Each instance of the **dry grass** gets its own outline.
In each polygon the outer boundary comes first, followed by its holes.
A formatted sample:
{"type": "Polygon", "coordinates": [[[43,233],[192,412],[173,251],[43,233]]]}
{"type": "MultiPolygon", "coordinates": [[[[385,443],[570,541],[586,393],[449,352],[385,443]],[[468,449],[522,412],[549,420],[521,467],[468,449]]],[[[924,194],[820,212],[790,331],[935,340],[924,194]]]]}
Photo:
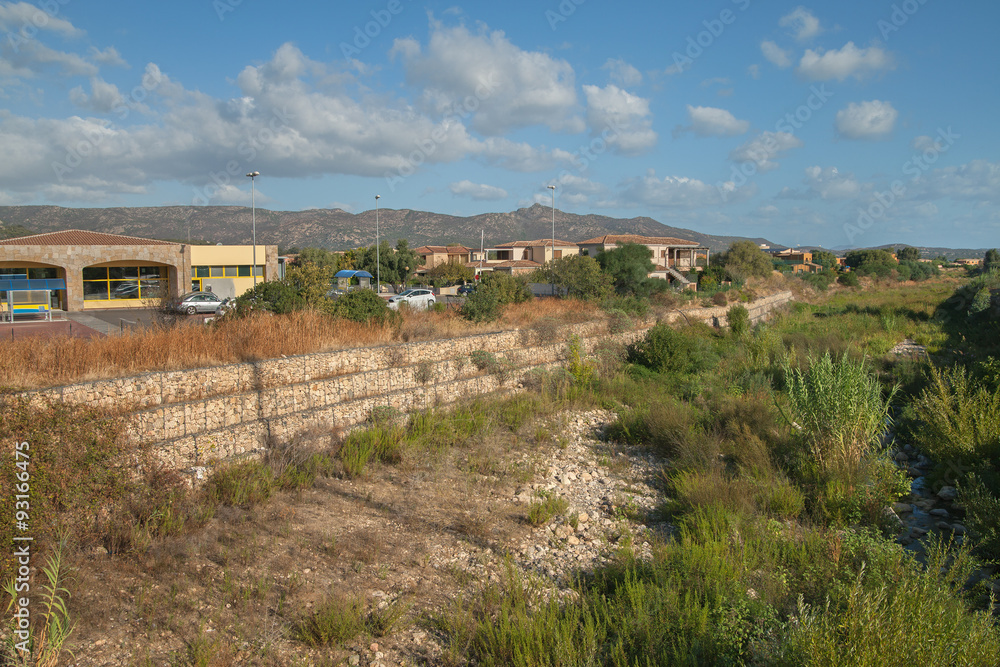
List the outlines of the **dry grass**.
{"type": "Polygon", "coordinates": [[[188,321],[173,325],[156,325],[121,336],[87,338],[61,337],[16,339],[5,344],[5,354],[0,356],[0,388],[22,390],[131,375],[144,372],[204,367],[355,347],[456,337],[527,326],[541,318],[554,318],[566,323],[584,321],[601,316],[597,307],[574,302],[546,299],[508,307],[501,322],[491,324],[473,324],[463,319],[453,310],[442,312],[406,311],[398,327],[363,325],[307,311],[280,316],[260,316],[209,325],[188,321]]]}
{"type": "Polygon", "coordinates": [[[26,389],[121,376],[151,371],[202,367],[391,342],[395,334],[391,328],[363,325],[337,320],[313,312],[301,312],[283,316],[261,316],[209,326],[188,322],[174,326],[153,326],[122,336],[86,338],[60,337],[18,339],[5,344],[5,354],[0,356],[0,387],[26,389]]]}

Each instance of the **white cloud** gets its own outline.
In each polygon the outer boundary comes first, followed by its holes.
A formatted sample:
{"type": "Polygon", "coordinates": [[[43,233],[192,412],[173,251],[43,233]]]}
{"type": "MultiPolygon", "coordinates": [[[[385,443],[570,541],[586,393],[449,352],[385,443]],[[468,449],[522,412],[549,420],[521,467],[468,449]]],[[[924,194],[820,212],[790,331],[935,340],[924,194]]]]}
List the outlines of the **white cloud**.
{"type": "Polygon", "coordinates": [[[601,69],[609,71],[609,76],[612,83],[622,87],[632,87],[640,85],[643,79],[642,74],[633,66],[629,64],[622,58],[609,58],[601,69]]]}
{"type": "Polygon", "coordinates": [[[770,62],[780,68],[786,68],[791,66],[792,61],[787,51],[778,46],[775,42],[768,40],[763,40],[760,45],[761,51],[765,58],[770,62]]]}
{"type": "Polygon", "coordinates": [[[501,30],[488,32],[485,28],[474,34],[463,26],[448,28],[432,21],[432,33],[426,49],[417,50],[411,42],[397,42],[392,52],[401,58],[410,84],[424,88],[423,104],[434,113],[446,114],[460,108],[470,99],[476,102],[472,117],[472,127],[483,134],[498,135],[515,128],[543,125],[555,131],[580,132],[584,129],[583,121],[575,114],[578,104],[575,85],[575,74],[569,63],[540,52],[524,51],[513,45],[501,30]]]}
{"type": "Polygon", "coordinates": [[[92,46],[89,51],[90,59],[101,65],[126,67],[128,66],[115,47],[111,46],[104,49],[100,50],[92,46]]]}
{"type": "Polygon", "coordinates": [[[753,139],[743,144],[730,152],[729,159],[737,163],[754,162],[759,171],[770,171],[780,166],[775,160],[789,150],[801,147],[805,144],[791,133],[765,131],[753,139]]]}
{"type": "Polygon", "coordinates": [[[873,140],[885,139],[893,131],[899,112],[888,102],[883,102],[879,100],[872,100],[859,103],[852,103],[837,113],[835,120],[836,130],[840,136],[848,139],[873,140]]]}
{"type": "Polygon", "coordinates": [[[652,120],[648,100],[634,95],[613,85],[602,88],[585,84],[583,88],[587,102],[587,123],[595,136],[600,135],[618,152],[628,155],[638,154],[654,146],[658,139],[658,135],[652,128],[652,120]]]}
{"type": "Polygon", "coordinates": [[[6,39],[28,38],[37,31],[45,30],[55,32],[67,37],[80,37],[86,33],[75,27],[68,21],[53,15],[34,5],[24,2],[0,4],[0,30],[9,33],[6,39]]]}
{"type": "Polygon", "coordinates": [[[649,170],[645,176],[626,181],[624,189],[617,198],[617,204],[621,206],[642,206],[677,209],[688,209],[712,206],[716,206],[723,200],[715,187],[697,179],[685,177],[667,176],[661,179],[656,174],[654,170],[649,170]]]}
{"type": "Polygon", "coordinates": [[[846,200],[855,199],[869,189],[857,181],[852,173],[843,174],[835,167],[822,168],[818,166],[812,166],[805,170],[806,177],[805,181],[809,188],[809,193],[825,200],[846,200]]]}
{"type": "Polygon", "coordinates": [[[501,188],[485,184],[477,184],[468,180],[464,180],[457,182],[453,182],[448,186],[453,195],[467,197],[476,200],[497,200],[504,199],[508,197],[507,191],[501,188]]]}
{"type": "Polygon", "coordinates": [[[809,40],[822,32],[819,20],[806,8],[799,6],[789,14],[782,17],[779,21],[779,26],[789,28],[792,32],[796,40],[801,42],[809,40]]]}
{"type": "Polygon", "coordinates": [[[748,74],[750,75],[752,79],[759,79],[760,75],[760,66],[757,64],[751,64],[747,69],[748,74]]]}
{"type": "Polygon", "coordinates": [[[801,59],[796,71],[802,76],[811,80],[836,80],[843,81],[850,76],[860,80],[873,73],[890,70],[895,66],[891,54],[876,46],[865,48],[858,48],[853,42],[849,42],[839,50],[826,51],[807,49],[801,59]]]}
{"type": "Polygon", "coordinates": [[[97,77],[90,80],[91,91],[90,95],[86,94],[80,85],[69,91],[69,99],[78,106],[101,113],[109,113],[116,107],[123,103],[124,99],[116,86],[97,77]]]}
{"type": "Polygon", "coordinates": [[[964,165],[946,167],[929,172],[922,177],[922,184],[924,189],[923,198],[937,198],[946,197],[959,200],[986,202],[992,205],[1000,201],[1000,164],[983,160],[974,160],[964,165]]]}
{"type": "Polygon", "coordinates": [[[736,119],[729,111],[723,109],[708,107],[695,107],[688,104],[687,109],[691,125],[681,129],[685,131],[690,131],[699,136],[704,137],[714,136],[719,137],[740,135],[748,131],[750,127],[750,121],[736,119]]]}

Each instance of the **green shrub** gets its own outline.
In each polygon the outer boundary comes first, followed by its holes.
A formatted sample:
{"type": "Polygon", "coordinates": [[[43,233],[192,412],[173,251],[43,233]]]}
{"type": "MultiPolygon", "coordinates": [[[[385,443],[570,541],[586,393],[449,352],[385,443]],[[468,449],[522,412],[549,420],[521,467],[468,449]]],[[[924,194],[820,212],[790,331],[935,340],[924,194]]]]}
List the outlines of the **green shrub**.
{"type": "Polygon", "coordinates": [[[373,289],[356,289],[348,292],[339,297],[334,303],[333,314],[338,317],[360,323],[374,323],[381,324],[399,316],[389,309],[386,301],[379,296],[373,289]]]}
{"type": "Polygon", "coordinates": [[[992,390],[960,366],[942,370],[932,366],[929,372],[929,384],[912,404],[916,425],[912,430],[916,442],[926,454],[941,462],[950,461],[978,465],[985,460],[1000,463],[1000,388],[992,390]]]}
{"type": "Polygon", "coordinates": [[[355,598],[333,596],[323,601],[312,614],[300,621],[293,629],[293,637],[312,646],[323,646],[343,643],[354,639],[364,631],[365,626],[362,602],[355,598]]]}
{"type": "Polygon", "coordinates": [[[700,336],[693,333],[692,328],[685,331],[676,330],[664,323],[658,323],[651,328],[644,339],[628,347],[628,361],[658,372],[697,373],[710,367],[717,361],[717,357],[710,343],[700,336]]]}
{"type": "Polygon", "coordinates": [[[859,279],[857,274],[853,272],[844,272],[839,275],[837,279],[838,283],[847,287],[857,287],[859,284],[859,279]]]}
{"type": "Polygon", "coordinates": [[[528,508],[527,519],[529,524],[537,527],[547,523],[556,516],[562,514],[567,510],[569,505],[567,499],[549,492],[543,491],[538,493],[540,500],[531,503],[528,508]]]}
{"type": "Polygon", "coordinates": [[[247,508],[266,502],[271,496],[275,488],[274,474],[271,468],[259,461],[246,461],[218,469],[208,480],[208,495],[217,503],[247,508]]]}
{"type": "Polygon", "coordinates": [[[838,469],[854,469],[866,455],[878,445],[888,422],[890,401],[895,392],[895,387],[886,398],[876,376],[869,371],[867,362],[851,360],[846,354],[836,363],[828,352],[821,357],[810,356],[807,370],[785,366],[785,375],[791,412],[790,420],[798,437],[803,443],[820,471],[826,472],[838,469]]]}
{"type": "Polygon", "coordinates": [[[929,547],[926,567],[917,566],[908,555],[896,554],[892,576],[881,576],[863,567],[839,604],[828,603],[823,607],[813,607],[800,600],[785,648],[784,664],[837,665],[959,665],[980,666],[995,665],[1000,651],[1000,635],[989,612],[972,612],[962,590],[975,566],[965,549],[950,553],[940,542],[929,547]]]}
{"type": "Polygon", "coordinates": [[[748,309],[741,305],[735,305],[730,307],[727,313],[727,320],[731,334],[742,339],[750,330],[750,318],[748,309]]]}
{"type": "Polygon", "coordinates": [[[484,290],[481,286],[464,299],[459,312],[462,317],[472,322],[478,323],[491,322],[498,320],[502,314],[500,298],[497,292],[492,290],[484,290]]]}
{"type": "Polygon", "coordinates": [[[608,330],[612,335],[624,333],[635,329],[635,322],[624,311],[615,309],[607,311],[608,319],[608,330]]]}
{"type": "Polygon", "coordinates": [[[959,499],[966,512],[965,524],[969,530],[978,552],[985,558],[995,561],[1000,560],[1000,526],[997,519],[1000,515],[1000,484],[994,472],[986,478],[993,483],[987,486],[981,476],[974,474],[959,484],[959,499]]]}
{"type": "Polygon", "coordinates": [[[601,308],[609,313],[620,311],[631,317],[638,318],[644,318],[649,314],[650,305],[647,299],[633,295],[617,295],[604,299],[601,303],[601,308]]]}

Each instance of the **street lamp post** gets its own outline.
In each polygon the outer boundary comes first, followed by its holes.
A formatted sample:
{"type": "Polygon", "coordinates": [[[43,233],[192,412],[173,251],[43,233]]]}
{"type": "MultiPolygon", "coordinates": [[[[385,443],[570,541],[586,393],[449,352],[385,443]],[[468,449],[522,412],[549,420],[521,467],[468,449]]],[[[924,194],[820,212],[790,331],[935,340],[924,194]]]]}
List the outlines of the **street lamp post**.
{"type": "Polygon", "coordinates": [[[376,279],[376,293],[380,294],[380,265],[379,232],[379,213],[378,200],[380,199],[380,195],[375,195],[376,215],[376,273],[377,271],[376,279]]]}
{"type": "Polygon", "coordinates": [[[553,262],[555,258],[555,245],[554,216],[554,211],[555,195],[556,185],[549,185],[546,187],[552,191],[552,254],[552,258],[553,262]]]}
{"type": "Polygon", "coordinates": [[[257,284],[256,244],[255,219],[255,178],[261,174],[257,171],[253,171],[245,175],[251,179],[252,189],[252,241],[253,263],[252,270],[254,289],[257,284]]]}

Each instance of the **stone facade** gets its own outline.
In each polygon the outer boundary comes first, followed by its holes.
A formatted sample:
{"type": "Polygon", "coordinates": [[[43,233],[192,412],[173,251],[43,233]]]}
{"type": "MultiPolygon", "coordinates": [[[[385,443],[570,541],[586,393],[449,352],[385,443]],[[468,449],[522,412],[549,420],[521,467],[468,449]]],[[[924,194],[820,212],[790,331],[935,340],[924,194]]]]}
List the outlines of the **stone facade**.
{"type": "MultiPolygon", "coordinates": [[[[196,471],[233,457],[255,455],[262,451],[270,440],[285,441],[299,433],[344,428],[363,422],[375,406],[389,405],[406,412],[452,403],[463,397],[501,390],[516,390],[528,372],[561,364],[567,340],[575,334],[588,351],[610,337],[627,344],[641,338],[654,321],[639,322],[635,330],[611,337],[603,322],[565,326],[557,337],[559,343],[538,345],[526,331],[505,331],[453,339],[344,350],[208,368],[147,373],[143,375],[63,386],[27,393],[37,402],[62,402],[124,409],[131,414],[131,432],[136,440],[156,444],[163,459],[177,469],[196,471]],[[472,365],[470,354],[481,349],[508,360],[515,369],[506,383],[472,365]]],[[[686,320],[725,326],[728,306],[672,312],[663,320],[669,323],[686,320]]],[[[790,291],[747,303],[752,322],[762,321],[776,308],[792,300],[790,291]]]]}

